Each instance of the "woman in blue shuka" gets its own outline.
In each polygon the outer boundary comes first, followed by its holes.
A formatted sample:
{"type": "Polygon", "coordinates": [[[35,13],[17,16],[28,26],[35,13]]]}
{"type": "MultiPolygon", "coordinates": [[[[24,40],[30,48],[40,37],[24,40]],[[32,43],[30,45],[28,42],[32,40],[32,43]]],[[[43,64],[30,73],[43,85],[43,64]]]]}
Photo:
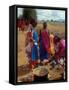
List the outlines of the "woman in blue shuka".
{"type": "Polygon", "coordinates": [[[34,20],[33,19],[31,25],[32,23],[32,36],[33,44],[31,52],[32,64],[32,68],[35,68],[36,64],[37,66],[38,54],[38,31],[37,33],[35,26],[36,28],[37,22],[34,20]]]}

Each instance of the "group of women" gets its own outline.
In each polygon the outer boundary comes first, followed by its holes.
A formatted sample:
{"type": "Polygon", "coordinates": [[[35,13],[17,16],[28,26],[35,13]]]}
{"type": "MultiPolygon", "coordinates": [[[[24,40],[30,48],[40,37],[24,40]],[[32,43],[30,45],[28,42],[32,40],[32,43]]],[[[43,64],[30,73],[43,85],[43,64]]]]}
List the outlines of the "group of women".
{"type": "Polygon", "coordinates": [[[53,33],[49,33],[47,26],[47,22],[44,22],[43,25],[43,29],[39,31],[41,32],[38,34],[36,27],[37,26],[37,22],[35,20],[31,20],[31,22],[30,23],[26,23],[27,27],[26,31],[27,30],[26,46],[26,52],[30,62],[32,66],[32,68],[34,68],[39,64],[43,64],[44,65],[50,62],[51,60],[52,62],[51,58],[54,57],[55,58],[55,62],[57,63],[61,63],[60,62],[61,57],[64,61],[65,55],[65,39],[64,38],[60,38],[57,34],[54,35],[53,33]]]}

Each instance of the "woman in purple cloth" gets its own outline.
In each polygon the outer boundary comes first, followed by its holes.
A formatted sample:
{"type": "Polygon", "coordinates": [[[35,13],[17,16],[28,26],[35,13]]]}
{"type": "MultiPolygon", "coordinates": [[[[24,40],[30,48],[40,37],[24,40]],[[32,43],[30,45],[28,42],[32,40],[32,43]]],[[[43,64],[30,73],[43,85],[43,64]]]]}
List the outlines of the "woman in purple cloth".
{"type": "Polygon", "coordinates": [[[46,64],[49,60],[49,53],[50,49],[49,51],[50,47],[50,40],[48,31],[47,27],[47,23],[45,21],[43,24],[43,30],[40,35],[40,50],[39,48],[40,56],[40,62],[41,60],[43,64],[46,64]]]}

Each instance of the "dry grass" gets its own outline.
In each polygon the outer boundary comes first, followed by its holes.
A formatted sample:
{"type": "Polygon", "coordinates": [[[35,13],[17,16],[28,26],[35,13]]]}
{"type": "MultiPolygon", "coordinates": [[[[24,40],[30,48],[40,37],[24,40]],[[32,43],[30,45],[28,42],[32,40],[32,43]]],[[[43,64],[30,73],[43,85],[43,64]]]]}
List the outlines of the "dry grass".
{"type": "MultiPolygon", "coordinates": [[[[25,76],[27,75],[26,73],[28,72],[25,72],[23,71],[23,65],[26,65],[28,63],[28,59],[26,55],[26,52],[25,52],[25,39],[26,39],[27,32],[25,31],[22,32],[22,31],[18,30],[18,81],[20,81],[20,79],[23,79],[24,74],[26,74],[25,76]]],[[[48,23],[48,29],[49,29],[49,32],[53,32],[54,34],[57,32],[60,34],[60,36],[62,36],[62,34],[64,35],[65,32],[65,25],[63,23],[48,23]]],[[[59,74],[60,72],[59,73],[54,71],[51,71],[51,73],[49,71],[50,75],[48,75],[48,76],[50,79],[53,79],[54,77],[56,77],[57,80],[57,77],[61,77],[60,74],[59,74]],[[52,75],[54,76],[52,77],[52,75]],[[57,76],[55,76],[56,74],[57,76]],[[54,74],[54,75],[53,75],[54,74]]],[[[42,30],[43,27],[42,24],[39,24],[37,25],[37,30],[39,32],[40,30],[42,30]]],[[[49,66],[46,67],[49,69],[49,66]]],[[[29,72],[28,73],[29,74],[29,72]]],[[[22,81],[24,81],[22,80],[22,81]]],[[[50,70],[49,70],[50,71],[50,70]]]]}
{"type": "MultiPolygon", "coordinates": [[[[26,33],[27,35],[26,31],[23,32],[18,30],[18,66],[20,66],[28,63],[28,58],[26,56],[25,49],[25,45],[26,33]]],[[[48,23],[48,26],[49,32],[53,32],[54,34],[58,32],[60,36],[64,36],[65,31],[65,27],[64,23],[48,23]]],[[[42,28],[42,24],[38,24],[37,27],[38,33],[42,28]]]]}
{"type": "Polygon", "coordinates": [[[27,64],[28,60],[27,56],[26,58],[25,47],[25,42],[26,36],[26,32],[18,31],[18,66],[20,66],[26,64],[27,64]]]}
{"type": "MultiPolygon", "coordinates": [[[[48,29],[50,33],[53,32],[53,34],[58,33],[60,37],[63,36],[65,37],[65,24],[63,23],[47,23],[48,27],[48,29]]],[[[38,33],[41,29],[42,31],[43,25],[42,24],[38,24],[37,27],[38,33]]]]}

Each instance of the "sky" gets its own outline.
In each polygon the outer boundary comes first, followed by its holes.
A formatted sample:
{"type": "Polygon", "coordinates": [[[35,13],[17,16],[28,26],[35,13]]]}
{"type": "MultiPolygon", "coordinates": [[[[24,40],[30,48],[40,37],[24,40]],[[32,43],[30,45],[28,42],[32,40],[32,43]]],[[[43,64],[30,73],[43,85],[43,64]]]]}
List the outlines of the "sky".
{"type": "MultiPolygon", "coordinates": [[[[37,19],[40,20],[52,20],[50,19],[55,20],[61,21],[61,20],[65,21],[65,11],[59,10],[53,10],[43,9],[45,10],[41,9],[36,9],[37,15],[37,19]]],[[[17,13],[18,17],[23,14],[22,11],[23,13],[23,8],[18,8],[18,12],[17,13]]]]}

